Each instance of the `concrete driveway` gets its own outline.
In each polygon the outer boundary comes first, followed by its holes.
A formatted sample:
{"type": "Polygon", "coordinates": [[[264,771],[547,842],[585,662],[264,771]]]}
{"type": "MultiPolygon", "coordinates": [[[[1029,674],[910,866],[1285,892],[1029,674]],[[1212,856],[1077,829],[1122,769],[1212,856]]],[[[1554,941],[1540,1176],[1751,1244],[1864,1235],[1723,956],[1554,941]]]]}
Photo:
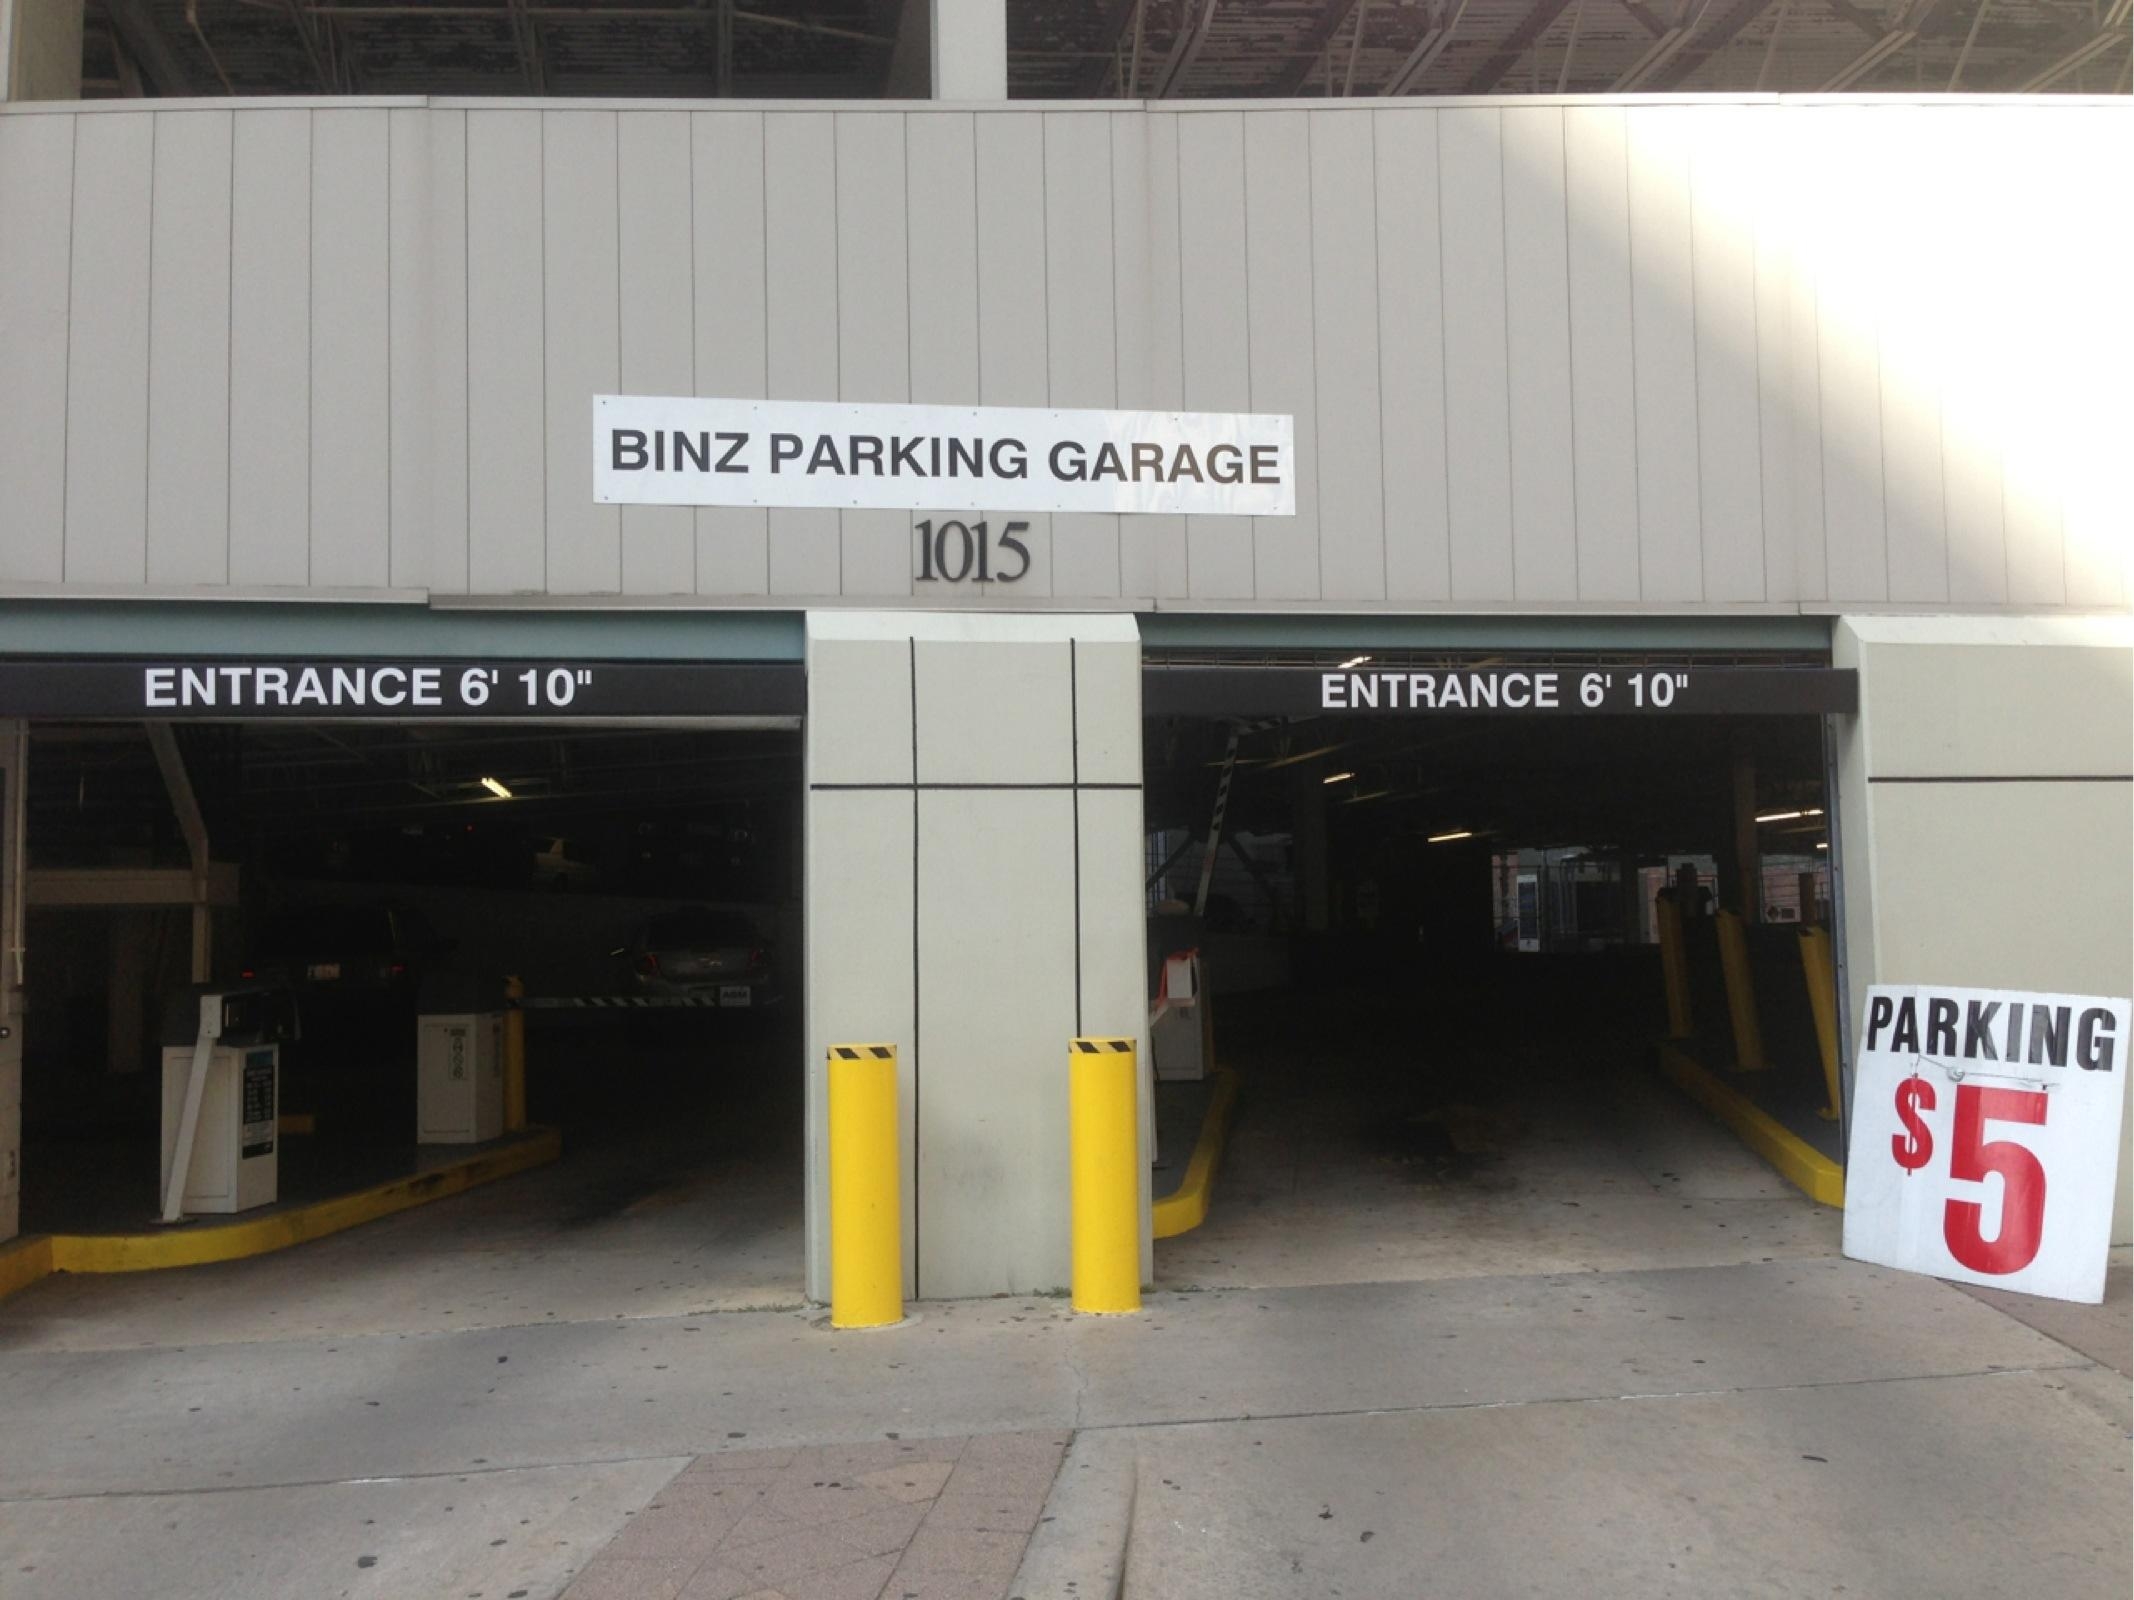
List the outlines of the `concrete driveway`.
{"type": "Polygon", "coordinates": [[[1401,1155],[1341,1189],[1325,1123],[1252,1130],[1210,1230],[1165,1244],[1158,1291],[1135,1319],[1079,1319],[1051,1298],[928,1304],[901,1329],[833,1336],[797,1297],[797,1185],[786,1157],[687,1161],[666,1132],[280,1256],[162,1275],[44,1281],[0,1304],[0,1593],[12,1600],[284,1600],[293,1595],[423,1600],[641,1600],[1182,1597],[2003,1596],[2121,1599],[2130,1591],[2128,1281],[2123,1254],[2102,1309],[1985,1295],[1837,1259],[1832,1216],[1744,1167],[1714,1129],[1662,1106],[1597,1097],[1583,1126],[1635,1131],[1580,1154],[1539,1117],[1495,1165],[1401,1155]]]}
{"type": "MultiPolygon", "coordinates": [[[[1075,1436],[1017,1594],[1087,1595],[1126,1548],[1130,1594],[1876,1594],[2124,1596],[2128,1586],[2128,1382],[2124,1375],[1952,1287],[1834,1260],[1560,1276],[1159,1295],[1136,1320],[1076,1320],[1052,1300],[932,1305],[907,1329],[839,1338],[795,1311],[627,1317],[445,1332],[286,1337],[196,1346],[14,1341],[0,1356],[0,1570],[10,1597],[553,1596],[693,1457],[838,1442],[1066,1430],[1075,1436]],[[1116,1491],[1074,1497],[1083,1479],[1116,1491]]],[[[8,1308],[17,1327],[46,1293],[39,1285],[8,1308]]],[[[152,1315],[156,1285],[139,1281],[141,1315],[152,1315]]]]}

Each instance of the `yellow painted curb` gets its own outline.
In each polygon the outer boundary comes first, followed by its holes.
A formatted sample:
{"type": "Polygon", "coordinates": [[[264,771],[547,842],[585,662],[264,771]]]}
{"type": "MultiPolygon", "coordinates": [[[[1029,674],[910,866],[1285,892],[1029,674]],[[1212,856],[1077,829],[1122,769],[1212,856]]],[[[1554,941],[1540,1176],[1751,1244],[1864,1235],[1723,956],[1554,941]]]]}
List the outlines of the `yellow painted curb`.
{"type": "Polygon", "coordinates": [[[269,1253],[310,1241],[557,1160],[562,1150],[558,1131],[540,1128],[525,1137],[445,1165],[348,1194],[248,1220],[139,1233],[47,1236],[23,1241],[21,1249],[0,1250],[0,1296],[51,1272],[100,1273],[141,1271],[214,1263],[269,1253]]]}
{"type": "Polygon", "coordinates": [[[1664,1075],[1733,1130],[1742,1142],[1776,1169],[1788,1181],[1819,1203],[1840,1209],[1844,1203],[1844,1177],[1842,1167],[1671,1044],[1659,1045],[1659,1062],[1664,1075]]]}
{"type": "Polygon", "coordinates": [[[53,1269],[49,1237],[41,1235],[30,1235],[0,1245],[0,1299],[50,1274],[53,1269]]]}
{"type": "Polygon", "coordinates": [[[1154,1202],[1152,1209],[1152,1234],[1159,1239],[1177,1236],[1198,1227],[1205,1220],[1210,1203],[1214,1178],[1224,1148],[1228,1122],[1238,1087],[1237,1074],[1229,1068],[1215,1068],[1216,1084],[1184,1178],[1175,1193],[1154,1202]]]}

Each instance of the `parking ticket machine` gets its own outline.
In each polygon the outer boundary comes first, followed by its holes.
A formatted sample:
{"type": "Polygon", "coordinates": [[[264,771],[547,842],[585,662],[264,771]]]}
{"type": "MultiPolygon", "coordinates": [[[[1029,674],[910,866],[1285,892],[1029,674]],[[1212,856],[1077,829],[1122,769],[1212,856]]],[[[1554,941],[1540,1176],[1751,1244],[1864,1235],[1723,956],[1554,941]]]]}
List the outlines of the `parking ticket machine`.
{"type": "Polygon", "coordinates": [[[175,996],[165,1011],[163,1033],[161,1220],[171,1224],[189,1213],[231,1213],[273,1203],[278,1195],[278,1097],[280,1044],[297,1037],[297,1013],[289,991],[277,987],[196,985],[175,996]]]}

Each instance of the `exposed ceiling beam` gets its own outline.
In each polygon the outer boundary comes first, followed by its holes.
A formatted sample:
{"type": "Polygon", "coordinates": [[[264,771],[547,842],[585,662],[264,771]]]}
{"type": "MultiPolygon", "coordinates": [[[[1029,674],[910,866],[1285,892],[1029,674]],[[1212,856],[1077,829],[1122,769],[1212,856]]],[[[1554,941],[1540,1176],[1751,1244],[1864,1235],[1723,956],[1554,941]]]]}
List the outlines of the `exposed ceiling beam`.
{"type": "Polygon", "coordinates": [[[1833,93],[1847,89],[1877,69],[1917,39],[1916,32],[1893,30],[1868,46],[1836,73],[1819,85],[1817,93],[1833,93]]]}
{"type": "Polygon", "coordinates": [[[507,8],[512,35],[522,75],[528,90],[537,95],[547,92],[547,73],[537,24],[529,12],[527,0],[508,0],[507,8]]]}
{"type": "Polygon", "coordinates": [[[2130,9],[2129,0],[2119,0],[2104,16],[2101,27],[2093,32],[2086,28],[2064,36],[2055,47],[2056,53],[2050,65],[2029,75],[2014,88],[2016,93],[2029,93],[2048,88],[2072,71],[2115,52],[2127,50],[2130,44],[2128,21],[2130,9]]]}
{"type": "Polygon", "coordinates": [[[1947,84],[1945,92],[1954,92],[1957,88],[1981,27],[1991,8],[1993,0],[1978,0],[1971,23],[1947,84]]]}
{"type": "Polygon", "coordinates": [[[1872,41],[1878,41],[1890,31],[1883,18],[1855,3],[1851,0],[1823,0],[1829,9],[1839,17],[1852,23],[1872,41]]]}
{"type": "MultiPolygon", "coordinates": [[[[1091,43],[1092,59],[1083,70],[1075,87],[1078,98],[1091,98],[1100,94],[1112,69],[1114,55],[1142,0],[1110,0],[1091,43]]],[[[914,4],[926,4],[928,0],[909,0],[914,4]]]]}
{"type": "Polygon", "coordinates": [[[1299,92],[1335,34],[1354,8],[1356,0],[1328,0],[1318,18],[1294,47],[1296,55],[1275,81],[1270,92],[1277,98],[1293,97],[1299,92]]]}
{"type": "Polygon", "coordinates": [[[1657,38],[1652,45],[1611,83],[1609,93],[1626,93],[1637,87],[1648,75],[1666,64],[1688,40],[1687,30],[1678,26],[1669,29],[1657,38]]]}
{"type": "Polygon", "coordinates": [[[1647,88],[1655,77],[1669,66],[1680,52],[1691,44],[1713,0],[1685,0],[1679,18],[1627,69],[1611,84],[1611,92],[1620,93],[1647,88]]]}
{"type": "Polygon", "coordinates": [[[1180,33],[1160,75],[1155,98],[1168,98],[1174,93],[1186,77],[1206,42],[1211,29],[1218,0],[1204,0],[1197,17],[1190,20],[1180,33]]]}
{"type": "Polygon", "coordinates": [[[1353,95],[1360,50],[1365,36],[1372,0],[1361,0],[1361,4],[1355,15],[1356,20],[1351,35],[1346,68],[1340,93],[1345,98],[1353,95]]]}
{"type": "Polygon", "coordinates": [[[197,92],[186,68],[153,19],[147,0],[104,0],[106,14],[126,51],[158,97],[187,97],[197,92]]]}
{"type": "Polygon", "coordinates": [[[1458,0],[1458,4],[1449,17],[1444,17],[1442,5],[1432,8],[1432,20],[1410,54],[1380,91],[1383,96],[1395,96],[1407,93],[1422,78],[1450,44],[1467,8],[1467,0],[1458,0]]]}
{"type": "Polygon", "coordinates": [[[1559,69],[1555,90],[1558,95],[1564,94],[1570,77],[1578,44],[1585,11],[1586,0],[1577,0],[1571,26],[1559,69]]]}
{"type": "Polygon", "coordinates": [[[1464,86],[1462,93],[1474,95],[1490,93],[1507,72],[1522,59],[1567,8],[1570,0],[1537,0],[1520,23],[1498,48],[1480,64],[1464,86]]]}
{"type": "Polygon", "coordinates": [[[1640,0],[1619,0],[1623,10],[1656,38],[1666,34],[1673,26],[1640,0]]]}
{"type": "Polygon", "coordinates": [[[332,93],[345,86],[337,83],[333,60],[331,22],[322,22],[313,12],[294,0],[284,1],[306,55],[318,80],[317,86],[322,93],[332,93]]]}
{"type": "MultiPolygon", "coordinates": [[[[1844,67],[1819,86],[1819,92],[1838,92],[1849,88],[1880,68],[1896,55],[1914,43],[1944,0],[1906,0],[1887,29],[1844,67]]],[[[1840,1],[1830,0],[1834,7],[1840,1]]]]}
{"type": "Polygon", "coordinates": [[[1768,10],[1775,0],[1737,0],[1691,45],[1681,50],[1663,72],[1652,77],[1649,86],[1656,89],[1668,89],[1678,86],[1707,61],[1733,41],[1745,28],[1768,10]]]}

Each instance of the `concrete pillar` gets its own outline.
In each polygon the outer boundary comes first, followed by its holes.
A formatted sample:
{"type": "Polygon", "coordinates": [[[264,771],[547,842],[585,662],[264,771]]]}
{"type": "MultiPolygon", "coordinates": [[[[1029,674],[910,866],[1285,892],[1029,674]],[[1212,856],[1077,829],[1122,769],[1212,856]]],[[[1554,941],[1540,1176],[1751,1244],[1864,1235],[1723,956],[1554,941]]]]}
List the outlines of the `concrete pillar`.
{"type": "MultiPolygon", "coordinates": [[[[1006,35],[1005,16],[1006,0],[927,0],[929,15],[932,99],[952,101],[1003,101],[1007,99],[1006,35]]],[[[909,10],[917,0],[907,0],[909,10]]]]}
{"type": "Polygon", "coordinates": [[[1619,932],[1625,947],[1634,946],[1641,942],[1645,915],[1637,854],[1624,848],[1616,853],[1619,896],[1618,900],[1619,932]]]}
{"type": "Polygon", "coordinates": [[[1732,733],[1730,755],[1733,862],[1735,877],[1731,896],[1722,889],[1722,895],[1751,927],[1762,922],[1762,868],[1759,827],[1756,821],[1756,772],[1754,754],[1743,729],[1737,727],[1732,733]]]}
{"type": "MultiPolygon", "coordinates": [[[[1136,1037],[1148,1068],[1138,633],[1130,617],[824,612],[807,618],[806,839],[807,1238],[809,1295],[828,1295],[826,1048],[839,1042],[897,1044],[906,1289],[914,1299],[1040,1292],[1069,1283],[1067,1045],[1076,1034],[1136,1037]]],[[[1148,1128],[1143,1124],[1141,1231],[1147,1275],[1148,1128]]]]}
{"type": "MultiPolygon", "coordinates": [[[[1838,825],[1850,1059],[1869,983],[1922,983],[2126,996],[2134,962],[2134,789],[2124,777],[2134,766],[2134,619],[2123,617],[1916,617],[1843,617],[1835,630],[1834,663],[1860,672],[1860,712],[1837,720],[1838,825]]],[[[2129,1108],[2111,1239],[2134,1240],[2128,1185],[2134,1178],[2134,1107],[2129,1108]]]]}
{"type": "Polygon", "coordinates": [[[0,0],[0,70],[0,101],[78,100],[81,96],[84,0],[0,0]]]}
{"type": "Polygon", "coordinates": [[[136,1073],[146,1065],[148,1003],[151,981],[151,955],[156,947],[159,916],[154,912],[136,908],[113,909],[107,924],[106,1073],[116,1075],[136,1073]]]}

